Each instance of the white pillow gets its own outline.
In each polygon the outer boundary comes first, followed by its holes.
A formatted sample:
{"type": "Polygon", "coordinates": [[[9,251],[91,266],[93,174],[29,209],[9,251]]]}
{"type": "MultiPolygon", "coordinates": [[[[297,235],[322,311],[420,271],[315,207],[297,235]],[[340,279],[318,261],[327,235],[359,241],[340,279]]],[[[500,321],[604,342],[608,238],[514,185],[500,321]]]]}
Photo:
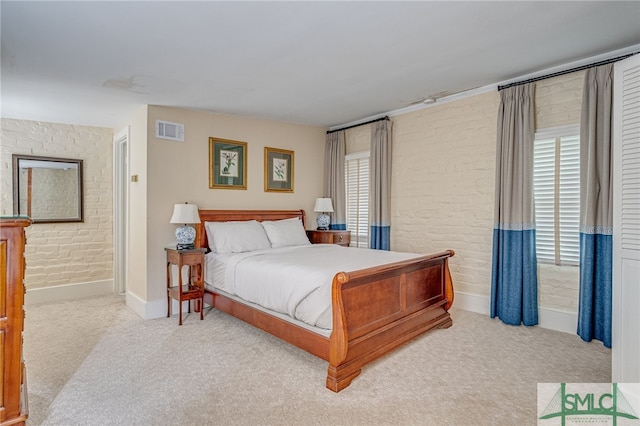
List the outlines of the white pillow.
{"type": "Polygon", "coordinates": [[[270,248],[271,244],[263,228],[257,220],[249,221],[213,222],[206,222],[205,225],[209,246],[212,251],[219,254],[244,252],[270,248]]]}
{"type": "Polygon", "coordinates": [[[299,218],[293,218],[274,221],[263,221],[262,224],[271,244],[271,247],[276,248],[301,245],[309,245],[311,244],[307,236],[301,221],[299,218]]]}

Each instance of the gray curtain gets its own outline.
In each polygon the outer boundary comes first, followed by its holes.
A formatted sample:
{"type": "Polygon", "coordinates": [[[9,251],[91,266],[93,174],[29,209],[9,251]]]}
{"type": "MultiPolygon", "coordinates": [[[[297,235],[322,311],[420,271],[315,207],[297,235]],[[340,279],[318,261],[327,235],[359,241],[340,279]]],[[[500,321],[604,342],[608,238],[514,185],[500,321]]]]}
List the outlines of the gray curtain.
{"type": "Polygon", "coordinates": [[[370,248],[385,250],[390,250],[391,196],[391,166],[392,144],[391,121],[388,119],[372,123],[370,161],[370,190],[369,213],[370,235],[370,248]]]}
{"type": "Polygon", "coordinates": [[[534,325],[538,324],[537,267],[535,232],[535,206],[533,193],[534,131],[534,84],[526,84],[505,89],[500,92],[501,100],[499,109],[497,139],[493,246],[491,300],[491,317],[498,317],[507,324],[520,325],[534,325]]]}
{"type": "Polygon", "coordinates": [[[613,226],[612,167],[612,142],[611,138],[613,83],[613,63],[588,69],[585,74],[581,119],[580,146],[581,191],[580,218],[580,288],[578,322],[578,334],[585,342],[594,339],[601,340],[606,347],[611,347],[612,299],[612,230],[613,226]]]}
{"type": "Polygon", "coordinates": [[[330,214],[331,218],[330,229],[341,230],[346,230],[346,206],[345,183],[345,158],[346,148],[344,131],[338,131],[327,134],[325,148],[324,178],[323,187],[324,197],[332,198],[334,212],[330,214]]]}

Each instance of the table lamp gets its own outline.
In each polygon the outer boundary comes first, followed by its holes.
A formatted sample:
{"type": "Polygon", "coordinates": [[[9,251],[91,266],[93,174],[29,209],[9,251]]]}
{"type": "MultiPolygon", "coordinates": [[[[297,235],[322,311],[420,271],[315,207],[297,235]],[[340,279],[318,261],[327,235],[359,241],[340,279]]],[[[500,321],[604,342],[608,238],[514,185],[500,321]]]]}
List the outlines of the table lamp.
{"type": "Polygon", "coordinates": [[[189,204],[185,202],[184,204],[175,204],[173,214],[170,220],[170,223],[175,224],[183,224],[183,226],[178,227],[175,233],[177,241],[177,250],[185,250],[194,248],[194,242],[196,233],[194,228],[187,224],[195,224],[200,222],[197,205],[193,204],[189,204]]]}
{"type": "Polygon", "coordinates": [[[326,212],[334,212],[331,198],[317,198],[315,203],[314,212],[322,213],[317,216],[317,230],[328,230],[330,223],[330,216],[326,212]]]}

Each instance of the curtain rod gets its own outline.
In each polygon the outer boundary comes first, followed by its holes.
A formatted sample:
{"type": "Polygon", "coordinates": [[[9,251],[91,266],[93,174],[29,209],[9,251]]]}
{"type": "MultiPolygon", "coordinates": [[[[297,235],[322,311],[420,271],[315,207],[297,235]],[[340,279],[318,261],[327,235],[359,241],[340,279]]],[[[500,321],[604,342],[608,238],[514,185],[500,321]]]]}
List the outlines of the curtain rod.
{"type": "Polygon", "coordinates": [[[327,131],[326,133],[328,134],[333,133],[339,131],[346,130],[352,128],[369,124],[376,122],[385,120],[389,120],[389,116],[384,116],[384,117],[376,119],[361,123],[348,126],[341,128],[336,129],[327,131]]]}
{"type": "Polygon", "coordinates": [[[523,81],[510,83],[505,85],[498,86],[498,91],[500,91],[511,87],[530,83],[566,74],[583,70],[590,68],[608,64],[622,60],[639,53],[640,52],[635,52],[629,54],[601,61],[594,63],[576,67],[562,71],[560,71],[546,75],[532,78],[523,81]]]}

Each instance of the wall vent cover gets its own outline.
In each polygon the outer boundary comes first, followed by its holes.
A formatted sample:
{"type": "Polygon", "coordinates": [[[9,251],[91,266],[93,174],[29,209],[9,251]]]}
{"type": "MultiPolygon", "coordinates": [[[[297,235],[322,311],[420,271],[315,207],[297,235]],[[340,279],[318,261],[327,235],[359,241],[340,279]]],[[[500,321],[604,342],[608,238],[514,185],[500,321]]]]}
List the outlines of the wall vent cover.
{"type": "Polygon", "coordinates": [[[184,125],[161,120],[156,120],[156,138],[164,139],[184,142],[184,125]]]}

